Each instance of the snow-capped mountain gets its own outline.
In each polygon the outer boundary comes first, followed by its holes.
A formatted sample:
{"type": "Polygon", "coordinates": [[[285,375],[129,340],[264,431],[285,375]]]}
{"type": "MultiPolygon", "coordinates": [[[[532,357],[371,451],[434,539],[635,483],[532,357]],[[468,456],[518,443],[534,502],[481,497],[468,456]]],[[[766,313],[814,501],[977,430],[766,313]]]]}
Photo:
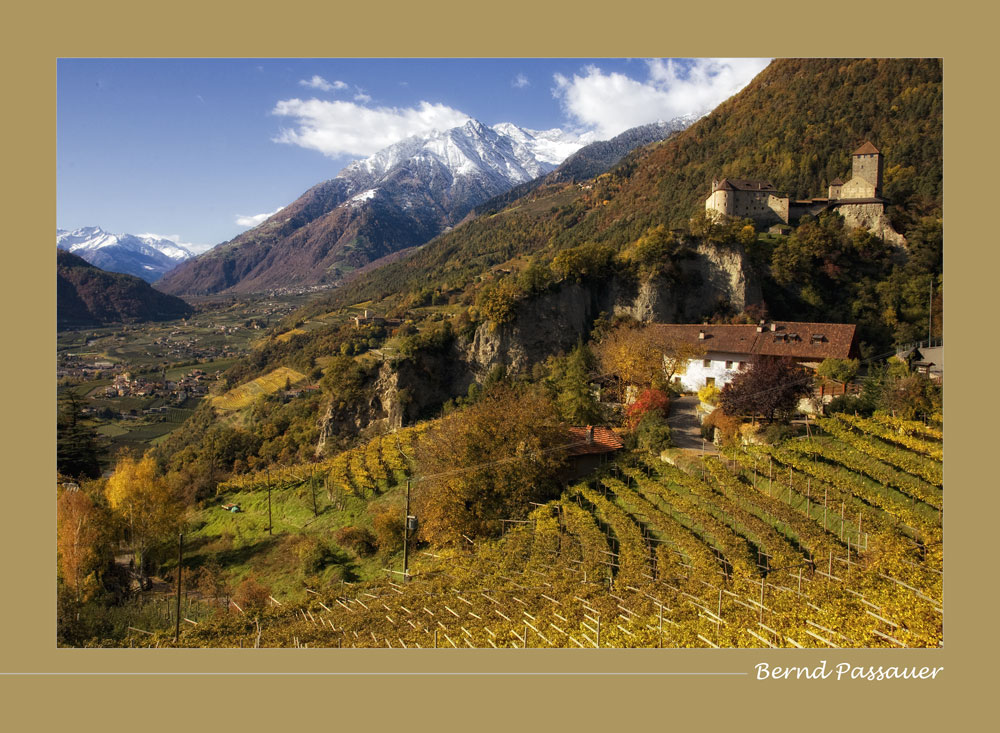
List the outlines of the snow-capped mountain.
{"type": "Polygon", "coordinates": [[[347,182],[351,191],[359,190],[369,198],[378,185],[403,168],[431,180],[441,175],[452,178],[448,187],[461,186],[463,179],[481,181],[483,186],[507,188],[537,177],[554,169],[562,160],[586,144],[586,139],[557,129],[542,131],[527,130],[507,122],[488,127],[475,120],[471,120],[463,126],[405,139],[343,169],[336,178],[347,182]]]}
{"type": "Polygon", "coordinates": [[[534,131],[505,122],[491,127],[473,119],[461,126],[405,139],[346,167],[334,178],[321,183],[259,225],[178,268],[156,285],[173,294],[263,290],[268,288],[335,282],[349,271],[402,249],[422,244],[458,222],[477,205],[516,186],[554,170],[561,161],[587,143],[589,139],[559,130],[534,131]]]}
{"type": "Polygon", "coordinates": [[[137,235],[122,233],[109,233],[98,227],[84,227],[71,231],[57,228],[57,247],[77,255],[92,264],[104,270],[133,275],[153,283],[180,263],[194,256],[190,251],[170,240],[150,235],[137,235]]]}
{"type": "Polygon", "coordinates": [[[537,131],[518,127],[510,123],[500,123],[492,127],[493,130],[514,140],[517,144],[526,148],[538,160],[555,167],[582,147],[597,140],[594,132],[590,132],[579,135],[556,128],[544,131],[537,131]]]}

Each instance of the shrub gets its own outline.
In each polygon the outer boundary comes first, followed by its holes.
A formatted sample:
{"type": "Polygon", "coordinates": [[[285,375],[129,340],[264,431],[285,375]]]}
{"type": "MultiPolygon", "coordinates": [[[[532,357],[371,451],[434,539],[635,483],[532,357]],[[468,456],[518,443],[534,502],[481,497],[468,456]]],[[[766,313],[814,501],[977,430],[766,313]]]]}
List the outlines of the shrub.
{"type": "Polygon", "coordinates": [[[639,423],[636,432],[637,447],[641,450],[656,454],[672,445],[671,431],[662,414],[654,411],[646,413],[639,423]]]}
{"type": "Polygon", "coordinates": [[[796,436],[797,432],[793,425],[778,423],[772,423],[765,428],[760,434],[764,441],[772,445],[776,444],[788,439],[796,436]]]}
{"type": "Polygon", "coordinates": [[[315,537],[306,537],[298,545],[296,549],[300,560],[300,567],[304,575],[312,575],[320,573],[329,566],[339,564],[342,560],[337,548],[315,537]]]}
{"type": "Polygon", "coordinates": [[[379,550],[385,554],[392,554],[402,549],[404,528],[402,512],[391,508],[386,507],[376,512],[373,518],[373,525],[375,542],[379,550]]]}
{"type": "Polygon", "coordinates": [[[867,415],[871,413],[873,408],[869,402],[856,395],[848,395],[846,394],[835,397],[826,406],[826,414],[842,413],[867,415]]]}
{"type": "Polygon", "coordinates": [[[234,601],[245,611],[258,611],[263,609],[267,605],[271,591],[267,586],[263,585],[251,574],[239,584],[234,594],[234,601]]]}
{"type": "Polygon", "coordinates": [[[737,440],[740,434],[741,419],[731,416],[725,414],[722,408],[717,408],[705,418],[702,424],[702,436],[707,440],[714,440],[714,431],[717,427],[721,435],[723,444],[727,445],[737,440]]]}
{"type": "Polygon", "coordinates": [[[712,405],[717,405],[720,391],[714,384],[706,384],[705,386],[698,390],[697,394],[701,402],[712,405]]]}
{"type": "Polygon", "coordinates": [[[335,540],[340,546],[349,548],[360,556],[365,557],[374,554],[377,548],[375,536],[367,529],[351,526],[339,528],[335,534],[335,540]]]}

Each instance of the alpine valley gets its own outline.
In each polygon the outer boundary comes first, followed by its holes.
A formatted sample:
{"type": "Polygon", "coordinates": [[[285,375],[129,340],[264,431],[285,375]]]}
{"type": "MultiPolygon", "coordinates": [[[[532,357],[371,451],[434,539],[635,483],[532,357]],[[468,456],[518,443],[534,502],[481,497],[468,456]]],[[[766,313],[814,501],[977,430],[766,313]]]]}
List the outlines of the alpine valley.
{"type": "MultiPolygon", "coordinates": [[[[255,227],[164,274],[155,288],[186,300],[193,310],[163,323],[89,318],[58,334],[58,645],[83,647],[678,648],[930,648],[943,646],[943,77],[940,59],[778,59],[708,114],[635,128],[607,141],[478,121],[402,141],[345,167],[255,227]]],[[[60,251],[60,300],[92,314],[111,276],[60,251]]],[[[89,229],[62,240],[68,247],[112,237],[89,229]]]]}

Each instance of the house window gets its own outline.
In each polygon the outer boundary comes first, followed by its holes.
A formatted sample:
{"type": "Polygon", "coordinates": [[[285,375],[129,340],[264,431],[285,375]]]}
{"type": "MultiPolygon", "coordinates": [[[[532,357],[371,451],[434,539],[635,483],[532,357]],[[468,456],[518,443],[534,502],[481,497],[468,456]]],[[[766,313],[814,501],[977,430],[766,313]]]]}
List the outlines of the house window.
{"type": "Polygon", "coordinates": [[[725,364],[725,368],[728,369],[732,369],[733,367],[734,362],[732,361],[726,361],[725,364]]]}
{"type": "Polygon", "coordinates": [[[703,368],[707,368],[711,367],[711,360],[707,359],[703,359],[703,368]]]}
{"type": "Polygon", "coordinates": [[[714,386],[715,382],[715,378],[713,377],[709,377],[707,378],[706,379],[706,386],[714,386]]]}

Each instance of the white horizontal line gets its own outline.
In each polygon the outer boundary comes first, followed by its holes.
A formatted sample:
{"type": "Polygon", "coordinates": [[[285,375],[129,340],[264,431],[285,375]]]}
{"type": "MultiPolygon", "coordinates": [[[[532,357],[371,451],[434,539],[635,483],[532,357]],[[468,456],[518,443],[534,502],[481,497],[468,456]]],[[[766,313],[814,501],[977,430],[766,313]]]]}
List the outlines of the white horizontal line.
{"type": "Polygon", "coordinates": [[[459,672],[454,672],[0,672],[0,676],[162,676],[445,676],[466,675],[489,676],[747,676],[748,672],[459,672]]]}

